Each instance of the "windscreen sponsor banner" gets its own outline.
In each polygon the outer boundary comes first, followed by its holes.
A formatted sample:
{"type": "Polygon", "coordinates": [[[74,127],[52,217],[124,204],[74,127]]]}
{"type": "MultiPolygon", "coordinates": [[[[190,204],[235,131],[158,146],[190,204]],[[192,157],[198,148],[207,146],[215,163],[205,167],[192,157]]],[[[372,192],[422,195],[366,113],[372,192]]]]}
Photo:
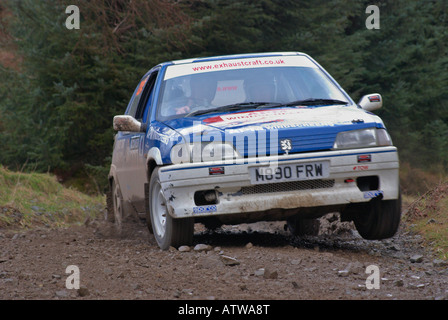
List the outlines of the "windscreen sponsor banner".
{"type": "Polygon", "coordinates": [[[208,61],[168,66],[165,75],[165,80],[173,78],[192,74],[196,74],[214,71],[244,69],[266,67],[303,67],[318,68],[308,57],[299,55],[297,56],[286,56],[264,57],[258,57],[238,59],[208,61]]]}
{"type": "Polygon", "coordinates": [[[323,109],[321,110],[313,108],[305,108],[303,109],[283,109],[263,110],[226,114],[221,115],[208,118],[202,121],[206,124],[212,125],[215,127],[228,128],[240,125],[244,125],[263,124],[263,128],[276,129],[288,128],[307,127],[331,126],[351,123],[351,118],[340,115],[337,109],[333,110],[323,109]]]}

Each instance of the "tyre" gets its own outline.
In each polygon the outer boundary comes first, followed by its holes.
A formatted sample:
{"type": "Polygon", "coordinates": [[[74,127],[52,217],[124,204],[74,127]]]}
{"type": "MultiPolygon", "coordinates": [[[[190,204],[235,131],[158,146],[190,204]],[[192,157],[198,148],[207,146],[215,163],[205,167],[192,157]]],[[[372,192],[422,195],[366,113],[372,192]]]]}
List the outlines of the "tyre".
{"type": "Polygon", "coordinates": [[[319,220],[315,219],[307,219],[295,217],[291,218],[287,220],[287,225],[288,229],[292,235],[297,236],[302,236],[306,235],[317,236],[319,232],[320,223],[319,220]]]}
{"type": "Polygon", "coordinates": [[[163,193],[159,178],[159,169],[157,166],[154,170],[151,176],[149,187],[149,213],[154,236],[157,243],[162,250],[166,250],[171,246],[176,247],[176,248],[182,245],[189,245],[192,243],[194,231],[194,218],[172,218],[168,212],[167,203],[163,193]]]}
{"type": "Polygon", "coordinates": [[[109,186],[109,189],[107,193],[106,194],[106,213],[105,220],[109,222],[114,223],[115,220],[114,215],[114,207],[112,193],[112,186],[109,186]]]}
{"type": "Polygon", "coordinates": [[[123,227],[123,221],[124,213],[123,200],[122,198],[120,189],[118,184],[114,181],[113,180],[112,185],[111,191],[113,210],[113,220],[116,232],[120,235],[121,235],[123,227]]]}
{"type": "Polygon", "coordinates": [[[397,200],[383,200],[375,199],[363,206],[363,210],[359,212],[355,215],[353,220],[356,228],[359,233],[364,239],[373,240],[379,240],[393,237],[397,231],[399,226],[401,215],[401,193],[397,200]]]}

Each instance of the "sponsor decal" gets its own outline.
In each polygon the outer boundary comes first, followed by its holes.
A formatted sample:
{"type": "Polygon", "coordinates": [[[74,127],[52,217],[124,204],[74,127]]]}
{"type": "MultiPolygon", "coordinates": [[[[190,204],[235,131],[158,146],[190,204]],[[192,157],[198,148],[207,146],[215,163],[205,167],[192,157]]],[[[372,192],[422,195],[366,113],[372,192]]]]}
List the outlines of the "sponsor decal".
{"type": "Polygon", "coordinates": [[[220,175],[225,173],[225,171],[224,167],[210,167],[209,170],[209,175],[220,175]]]}
{"type": "Polygon", "coordinates": [[[277,121],[281,121],[287,116],[291,113],[291,110],[257,110],[259,111],[244,112],[240,112],[234,113],[218,116],[213,117],[203,120],[204,123],[215,123],[222,122],[226,124],[251,123],[261,122],[268,121],[266,122],[277,121]]]}
{"type": "Polygon", "coordinates": [[[357,158],[357,162],[360,163],[371,162],[371,158],[372,158],[370,154],[366,155],[358,155],[357,158]]]}
{"type": "Polygon", "coordinates": [[[369,199],[376,198],[376,197],[381,196],[383,195],[383,191],[382,190],[379,190],[375,191],[370,191],[364,192],[364,197],[365,199],[369,199]]]}
{"type": "Polygon", "coordinates": [[[358,165],[360,166],[356,166],[352,169],[355,171],[364,171],[369,169],[369,166],[365,165],[358,165]]]}
{"type": "Polygon", "coordinates": [[[210,205],[208,206],[201,206],[193,207],[193,213],[203,213],[216,212],[217,210],[217,206],[215,205],[210,205]]]}
{"type": "Polygon", "coordinates": [[[369,96],[368,98],[370,102],[380,102],[381,100],[381,99],[379,95],[374,95],[376,96],[369,96]]]}
{"type": "Polygon", "coordinates": [[[299,67],[317,68],[317,66],[307,57],[299,55],[290,55],[292,56],[272,57],[263,57],[243,58],[209,61],[197,61],[193,63],[173,64],[175,65],[168,66],[165,75],[164,80],[187,75],[214,71],[229,70],[244,69],[266,67],[292,66],[299,67]]]}
{"type": "Polygon", "coordinates": [[[150,127],[146,136],[147,139],[156,140],[157,140],[164,144],[168,144],[169,140],[170,140],[169,136],[163,134],[157,131],[152,127],[150,127]]]}
{"type": "Polygon", "coordinates": [[[149,78],[149,76],[147,76],[144,80],[140,82],[139,86],[136,93],[136,96],[139,96],[141,94],[146,83],[149,78]]]}
{"type": "Polygon", "coordinates": [[[236,86],[225,86],[217,87],[217,90],[218,92],[223,91],[234,91],[238,90],[238,86],[234,85],[236,86]]]}
{"type": "Polygon", "coordinates": [[[132,137],[130,141],[130,150],[134,150],[139,148],[140,138],[140,136],[136,136],[138,137],[132,137]]]}
{"type": "Polygon", "coordinates": [[[229,127],[241,125],[246,125],[263,124],[263,128],[270,129],[295,128],[299,128],[342,125],[351,123],[351,120],[345,119],[336,120],[332,117],[323,115],[323,111],[310,114],[308,108],[303,109],[298,108],[290,109],[260,110],[245,112],[240,112],[216,116],[211,117],[203,120],[203,123],[212,125],[216,127],[229,127]]]}

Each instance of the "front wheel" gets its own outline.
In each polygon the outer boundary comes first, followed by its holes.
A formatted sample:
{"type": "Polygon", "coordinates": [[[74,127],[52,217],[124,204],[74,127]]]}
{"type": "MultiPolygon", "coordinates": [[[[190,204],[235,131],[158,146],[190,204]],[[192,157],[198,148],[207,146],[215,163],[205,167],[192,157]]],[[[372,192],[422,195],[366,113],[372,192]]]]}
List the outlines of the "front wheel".
{"type": "Polygon", "coordinates": [[[397,200],[383,200],[375,199],[368,203],[363,209],[364,212],[358,212],[353,220],[357,230],[362,237],[369,240],[379,240],[393,237],[397,231],[399,226],[401,215],[401,194],[397,200]]]}
{"type": "Polygon", "coordinates": [[[168,214],[167,202],[163,193],[159,177],[159,168],[155,168],[151,176],[149,188],[149,208],[150,218],[154,236],[158,245],[161,249],[166,250],[171,246],[176,247],[176,248],[182,245],[189,245],[192,243],[194,231],[194,218],[181,218],[175,219],[168,214]]]}
{"type": "Polygon", "coordinates": [[[287,221],[287,227],[291,234],[295,236],[303,236],[308,235],[313,236],[317,236],[319,232],[320,224],[319,220],[315,219],[308,219],[296,217],[295,216],[290,218],[287,221]]]}

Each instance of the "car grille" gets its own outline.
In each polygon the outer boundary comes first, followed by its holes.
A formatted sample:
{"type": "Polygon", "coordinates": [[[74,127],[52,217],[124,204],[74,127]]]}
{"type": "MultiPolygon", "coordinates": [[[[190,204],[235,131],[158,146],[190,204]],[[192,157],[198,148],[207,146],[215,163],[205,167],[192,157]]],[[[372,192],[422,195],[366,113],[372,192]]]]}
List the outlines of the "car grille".
{"type": "Polygon", "coordinates": [[[305,190],[318,189],[331,188],[335,185],[335,180],[308,180],[304,181],[296,181],[256,185],[248,187],[243,187],[241,190],[242,194],[245,195],[265,193],[287,192],[290,191],[305,190]]]}

